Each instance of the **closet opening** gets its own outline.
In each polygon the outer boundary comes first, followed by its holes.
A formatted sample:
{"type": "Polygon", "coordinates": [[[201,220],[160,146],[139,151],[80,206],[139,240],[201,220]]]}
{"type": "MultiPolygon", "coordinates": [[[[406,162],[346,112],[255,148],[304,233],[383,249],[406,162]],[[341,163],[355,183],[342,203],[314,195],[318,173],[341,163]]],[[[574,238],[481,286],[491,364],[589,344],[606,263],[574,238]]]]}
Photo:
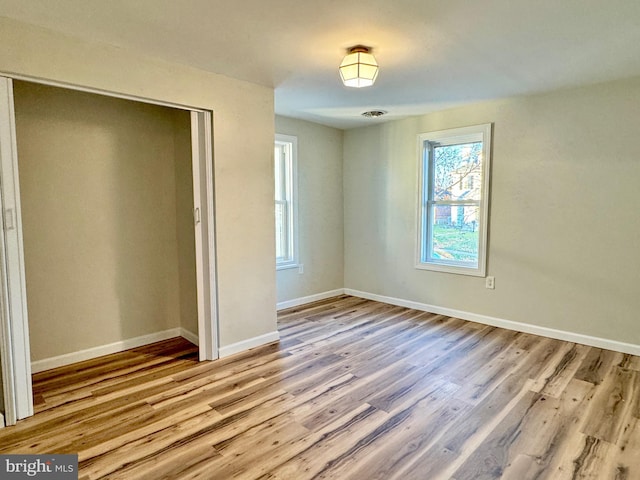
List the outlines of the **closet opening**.
{"type": "Polygon", "coordinates": [[[200,111],[19,80],[3,79],[9,101],[8,116],[13,128],[10,140],[0,136],[0,147],[12,141],[14,145],[2,149],[2,200],[3,220],[2,265],[3,289],[2,380],[7,425],[34,413],[30,374],[175,337],[182,337],[199,346],[198,359],[217,359],[213,213],[212,138],[211,112],[200,111]]]}

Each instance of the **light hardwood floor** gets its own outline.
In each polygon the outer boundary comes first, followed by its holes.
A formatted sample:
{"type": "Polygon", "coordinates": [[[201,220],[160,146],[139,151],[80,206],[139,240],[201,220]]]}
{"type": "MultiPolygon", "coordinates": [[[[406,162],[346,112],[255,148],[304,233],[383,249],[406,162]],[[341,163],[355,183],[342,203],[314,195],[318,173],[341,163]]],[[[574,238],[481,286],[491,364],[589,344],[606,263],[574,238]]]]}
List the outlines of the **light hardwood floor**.
{"type": "Polygon", "coordinates": [[[180,338],[34,375],[36,416],[0,431],[0,453],[79,453],[81,479],[270,479],[274,480],[337,479],[467,480],[490,479],[640,479],[640,358],[632,356],[467,322],[461,320],[344,296],[282,311],[278,320],[282,341],[215,362],[197,363],[197,349],[180,338]]]}

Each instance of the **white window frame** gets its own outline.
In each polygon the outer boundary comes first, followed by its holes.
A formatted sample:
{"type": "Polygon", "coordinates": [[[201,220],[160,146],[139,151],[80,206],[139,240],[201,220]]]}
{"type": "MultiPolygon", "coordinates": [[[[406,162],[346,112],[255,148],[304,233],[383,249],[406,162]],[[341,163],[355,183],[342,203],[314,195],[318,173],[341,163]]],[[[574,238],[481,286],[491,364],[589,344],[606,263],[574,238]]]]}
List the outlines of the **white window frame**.
{"type": "MultiPolygon", "coordinates": [[[[297,137],[289,135],[276,134],[275,139],[275,146],[281,145],[284,156],[281,160],[285,162],[284,184],[285,190],[285,205],[287,212],[287,248],[288,254],[284,257],[276,257],[276,269],[279,270],[298,267],[299,262],[298,253],[298,215],[297,200],[298,196],[297,183],[297,137]]],[[[280,159],[274,158],[274,163],[280,159]]]]}
{"type": "Polygon", "coordinates": [[[418,190],[416,261],[415,268],[420,269],[482,277],[486,276],[490,181],[490,171],[492,132],[492,123],[473,126],[423,133],[418,135],[418,190]],[[432,239],[431,228],[433,224],[431,217],[433,210],[431,206],[439,203],[431,198],[434,166],[428,146],[433,144],[444,145],[453,145],[478,141],[480,138],[482,143],[481,196],[479,202],[461,201],[445,201],[446,205],[457,203],[467,205],[471,203],[479,206],[479,221],[478,230],[479,238],[477,267],[460,261],[430,258],[427,253],[431,251],[431,243],[432,239]]]}

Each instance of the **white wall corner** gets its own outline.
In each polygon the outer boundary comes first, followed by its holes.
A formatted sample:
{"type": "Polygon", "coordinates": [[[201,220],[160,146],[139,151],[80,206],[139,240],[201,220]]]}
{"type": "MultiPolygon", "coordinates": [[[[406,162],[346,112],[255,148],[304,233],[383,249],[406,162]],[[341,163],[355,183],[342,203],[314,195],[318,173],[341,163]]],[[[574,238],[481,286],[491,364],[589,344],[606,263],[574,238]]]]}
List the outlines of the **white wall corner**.
{"type": "Polygon", "coordinates": [[[133,348],[135,348],[176,337],[183,336],[180,328],[176,328],[167,330],[116,342],[58,356],[35,361],[31,362],[32,373],[36,373],[55,368],[87,360],[114,353],[118,353],[133,348]]]}
{"type": "Polygon", "coordinates": [[[243,351],[277,341],[278,341],[280,337],[278,331],[274,331],[269,333],[248,339],[230,345],[224,346],[219,348],[219,358],[224,358],[243,351]]]}
{"type": "Polygon", "coordinates": [[[290,300],[277,303],[277,310],[279,311],[288,308],[294,307],[337,296],[345,294],[345,289],[341,288],[316,294],[298,298],[290,300]]]}
{"type": "Polygon", "coordinates": [[[465,320],[515,331],[537,335],[554,339],[635,355],[640,355],[640,345],[621,342],[609,339],[597,337],[561,330],[513,321],[444,307],[370,293],[346,288],[345,294],[353,296],[432,313],[444,315],[465,320]]]}

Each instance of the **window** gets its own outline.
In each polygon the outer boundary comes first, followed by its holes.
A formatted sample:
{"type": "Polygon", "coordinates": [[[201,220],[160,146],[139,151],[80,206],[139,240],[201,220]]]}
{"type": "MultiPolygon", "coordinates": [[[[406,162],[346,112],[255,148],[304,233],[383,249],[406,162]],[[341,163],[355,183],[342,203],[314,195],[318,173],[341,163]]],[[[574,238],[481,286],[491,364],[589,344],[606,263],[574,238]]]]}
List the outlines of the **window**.
{"type": "Polygon", "coordinates": [[[276,265],[277,269],[291,268],[297,266],[297,244],[296,189],[296,171],[297,137],[282,135],[276,135],[274,160],[275,170],[275,213],[276,247],[276,265]]]}
{"type": "Polygon", "coordinates": [[[417,268],[479,276],[485,276],[487,239],[489,176],[491,137],[491,124],[419,134],[419,186],[417,268]]]}

